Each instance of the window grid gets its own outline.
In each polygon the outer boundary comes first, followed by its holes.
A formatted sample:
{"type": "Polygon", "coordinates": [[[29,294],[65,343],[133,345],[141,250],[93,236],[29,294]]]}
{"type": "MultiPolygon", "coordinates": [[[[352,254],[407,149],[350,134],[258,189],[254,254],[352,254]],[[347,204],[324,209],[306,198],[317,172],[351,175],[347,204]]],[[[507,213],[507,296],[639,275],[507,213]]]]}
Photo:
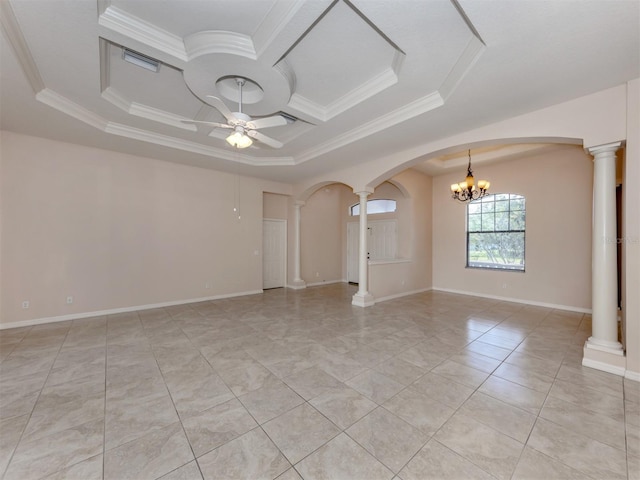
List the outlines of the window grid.
{"type": "Polygon", "coordinates": [[[525,200],[524,196],[513,194],[496,194],[486,196],[480,199],[470,202],[467,208],[467,267],[523,271],[525,266],[525,217],[526,211],[525,200]]]}

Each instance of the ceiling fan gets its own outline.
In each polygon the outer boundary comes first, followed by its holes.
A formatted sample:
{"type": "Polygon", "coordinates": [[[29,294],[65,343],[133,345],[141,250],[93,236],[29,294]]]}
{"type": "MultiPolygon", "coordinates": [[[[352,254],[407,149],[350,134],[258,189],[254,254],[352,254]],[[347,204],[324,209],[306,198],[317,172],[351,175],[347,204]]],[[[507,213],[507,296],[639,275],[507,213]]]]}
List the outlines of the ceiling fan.
{"type": "Polygon", "coordinates": [[[192,120],[182,120],[183,123],[196,124],[204,124],[217,128],[232,129],[233,131],[226,139],[229,144],[237,148],[244,148],[249,147],[254,139],[273,148],[280,148],[284,145],[280,142],[257,131],[259,129],[286,125],[288,122],[282,115],[275,115],[263,118],[253,119],[248,115],[242,112],[242,88],[246,82],[245,78],[239,77],[235,79],[239,89],[239,99],[238,112],[232,112],[220,98],[209,95],[206,96],[210,99],[210,105],[216,108],[227,120],[226,124],[216,122],[192,120]]]}

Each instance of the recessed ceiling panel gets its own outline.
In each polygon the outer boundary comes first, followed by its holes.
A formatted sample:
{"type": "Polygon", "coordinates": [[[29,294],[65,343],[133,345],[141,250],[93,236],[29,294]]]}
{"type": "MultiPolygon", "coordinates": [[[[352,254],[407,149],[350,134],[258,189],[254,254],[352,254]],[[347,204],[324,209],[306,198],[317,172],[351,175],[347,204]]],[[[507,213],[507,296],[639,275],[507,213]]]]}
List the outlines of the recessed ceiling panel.
{"type": "Polygon", "coordinates": [[[337,2],[299,41],[286,57],[286,61],[296,73],[296,93],[310,101],[322,106],[326,106],[360,87],[375,77],[390,69],[398,50],[375,28],[344,2],[337,2]]]}
{"type": "Polygon", "coordinates": [[[166,31],[181,37],[185,37],[193,33],[208,30],[221,30],[235,32],[251,36],[275,4],[276,0],[170,0],[112,0],[111,5],[166,31]]]}
{"type": "Polygon", "coordinates": [[[108,86],[116,90],[129,101],[141,104],[182,116],[193,118],[202,106],[202,102],[195,97],[187,88],[182,77],[182,72],[165,64],[161,64],[158,72],[152,72],[123,60],[123,48],[109,43],[109,59],[108,86]]]}

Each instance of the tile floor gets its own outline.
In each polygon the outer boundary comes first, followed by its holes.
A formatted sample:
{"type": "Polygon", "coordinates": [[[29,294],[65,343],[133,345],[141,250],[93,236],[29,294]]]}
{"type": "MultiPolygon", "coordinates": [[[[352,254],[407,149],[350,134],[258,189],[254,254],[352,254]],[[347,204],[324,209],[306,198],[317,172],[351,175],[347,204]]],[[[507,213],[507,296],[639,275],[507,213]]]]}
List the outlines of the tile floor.
{"type": "Polygon", "coordinates": [[[591,329],[588,315],[430,291],[363,309],[349,305],[355,287],[339,284],[296,291],[278,289],[258,295],[0,331],[0,471],[5,479],[250,479],[405,479],[640,479],[640,384],[580,366],[582,346],[591,329]]]}

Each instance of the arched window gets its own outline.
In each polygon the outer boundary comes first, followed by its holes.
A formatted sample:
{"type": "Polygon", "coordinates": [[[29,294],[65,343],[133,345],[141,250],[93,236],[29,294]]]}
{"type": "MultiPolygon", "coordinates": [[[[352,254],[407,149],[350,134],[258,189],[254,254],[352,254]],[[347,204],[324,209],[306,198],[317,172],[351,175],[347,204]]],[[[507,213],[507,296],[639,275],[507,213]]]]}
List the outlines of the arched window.
{"type": "Polygon", "coordinates": [[[467,205],[467,267],[524,271],[525,267],[525,197],[517,194],[493,194],[471,202],[467,205]]]}
{"type": "MultiPolygon", "coordinates": [[[[396,211],[396,200],[386,199],[372,199],[367,201],[367,215],[373,214],[386,213],[392,213],[396,211]]],[[[356,203],[350,207],[350,216],[360,216],[360,204],[356,203]]]]}

